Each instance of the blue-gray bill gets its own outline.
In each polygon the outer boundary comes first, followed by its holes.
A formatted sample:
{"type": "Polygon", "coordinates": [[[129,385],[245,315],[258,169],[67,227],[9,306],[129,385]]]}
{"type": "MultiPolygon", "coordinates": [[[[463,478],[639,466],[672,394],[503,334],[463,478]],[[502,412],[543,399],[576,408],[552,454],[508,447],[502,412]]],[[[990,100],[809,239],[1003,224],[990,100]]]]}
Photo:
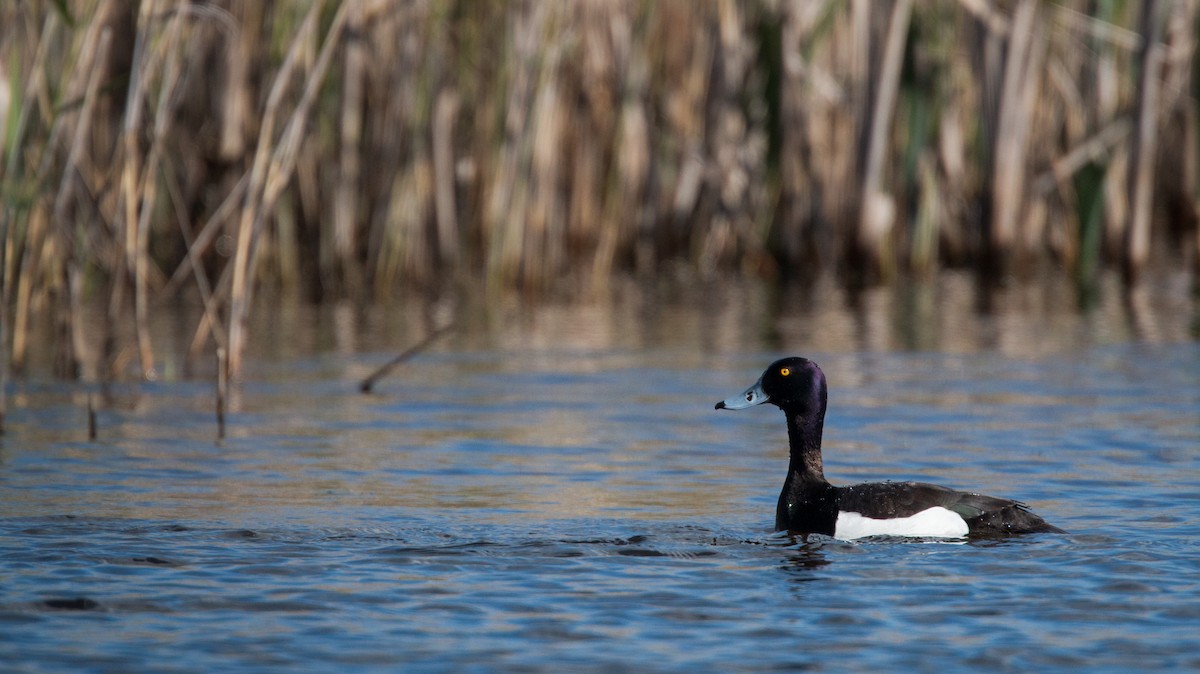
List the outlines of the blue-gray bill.
{"type": "Polygon", "coordinates": [[[769,402],[769,397],[764,391],[762,377],[753,385],[740,394],[728,398],[715,404],[715,409],[726,409],[735,410],[742,409],[769,402]]]}

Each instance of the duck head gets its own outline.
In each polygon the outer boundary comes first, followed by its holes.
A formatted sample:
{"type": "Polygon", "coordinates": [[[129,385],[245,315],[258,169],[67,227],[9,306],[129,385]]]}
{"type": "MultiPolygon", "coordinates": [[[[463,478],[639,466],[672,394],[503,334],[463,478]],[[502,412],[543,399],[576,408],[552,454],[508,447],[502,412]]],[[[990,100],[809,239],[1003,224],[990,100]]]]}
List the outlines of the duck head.
{"type": "Polygon", "coordinates": [[[716,403],[715,409],[743,409],[765,403],[771,403],[789,414],[795,414],[804,417],[823,416],[827,399],[827,388],[825,376],[819,366],[814,362],[801,357],[791,357],[774,361],[754,384],[741,393],[716,403]]]}

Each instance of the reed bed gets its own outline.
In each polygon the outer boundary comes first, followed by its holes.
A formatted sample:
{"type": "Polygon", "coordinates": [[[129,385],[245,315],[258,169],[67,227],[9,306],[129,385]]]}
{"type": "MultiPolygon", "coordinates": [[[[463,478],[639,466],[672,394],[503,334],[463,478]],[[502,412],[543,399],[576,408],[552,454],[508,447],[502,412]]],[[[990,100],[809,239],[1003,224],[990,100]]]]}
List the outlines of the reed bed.
{"type": "Polygon", "coordinates": [[[974,267],[985,276],[1016,274],[1044,259],[1067,266],[1087,286],[1105,265],[1119,266],[1132,285],[1151,262],[1197,266],[1196,1],[891,0],[544,1],[378,0],[259,2],[171,0],[63,0],[0,4],[0,150],[4,365],[24,366],[34,324],[55,326],[60,375],[78,376],[81,353],[94,353],[109,374],[155,373],[155,352],[147,322],[155,308],[184,299],[202,302],[204,315],[192,329],[194,354],[227,353],[232,374],[240,372],[255,289],[266,284],[313,299],[381,297],[408,289],[481,288],[561,295],[604,291],[614,275],[683,268],[699,277],[733,272],[802,280],[830,272],[851,284],[886,282],[901,274],[928,275],[947,265],[974,267]],[[101,335],[88,328],[87,312],[103,314],[101,335]]]}

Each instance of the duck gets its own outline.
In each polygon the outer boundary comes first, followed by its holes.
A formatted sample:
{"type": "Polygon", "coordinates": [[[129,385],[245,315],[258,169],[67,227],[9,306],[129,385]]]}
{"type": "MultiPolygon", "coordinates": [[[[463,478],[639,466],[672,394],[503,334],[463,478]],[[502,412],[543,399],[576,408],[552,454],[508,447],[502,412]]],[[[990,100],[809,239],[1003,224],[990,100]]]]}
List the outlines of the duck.
{"type": "Polygon", "coordinates": [[[823,473],[822,438],[828,395],[826,377],[818,364],[804,357],[788,357],[773,362],[750,388],[715,404],[717,410],[741,410],[770,402],[784,412],[788,430],[790,454],[788,473],[777,503],[775,528],[807,541],[810,535],[819,534],[846,541],[875,536],[939,539],[992,538],[1031,533],[1067,533],[1043,520],[1020,501],[957,490],[924,482],[883,482],[836,486],[827,481],[823,473]]]}

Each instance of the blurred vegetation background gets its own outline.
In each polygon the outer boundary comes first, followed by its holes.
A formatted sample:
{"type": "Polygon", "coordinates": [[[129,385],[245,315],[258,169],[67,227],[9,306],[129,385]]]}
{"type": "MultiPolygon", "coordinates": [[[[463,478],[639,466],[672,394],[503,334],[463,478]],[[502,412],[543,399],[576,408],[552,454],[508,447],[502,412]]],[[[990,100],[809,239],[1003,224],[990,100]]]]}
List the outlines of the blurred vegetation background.
{"type": "Polygon", "coordinates": [[[1132,287],[1151,264],[1198,268],[1196,0],[929,0],[563,1],[379,0],[243,2],[234,0],[57,0],[0,3],[0,153],[4,363],[26,361],[32,325],[52,323],[61,342],[60,373],[72,377],[88,341],[101,344],[104,361],[119,369],[122,338],[143,373],[153,372],[154,350],[147,323],[157,307],[186,300],[204,306],[191,340],[196,353],[227,349],[231,370],[239,371],[255,289],[266,287],[318,301],[333,298],[379,299],[416,289],[456,287],[560,297],[605,292],[616,276],[742,274],[791,283],[828,275],[858,287],[965,266],[985,279],[1019,276],[1048,263],[1070,270],[1080,287],[1090,287],[1105,267],[1117,268],[1132,287]],[[102,314],[99,335],[87,312],[102,314]]]}

